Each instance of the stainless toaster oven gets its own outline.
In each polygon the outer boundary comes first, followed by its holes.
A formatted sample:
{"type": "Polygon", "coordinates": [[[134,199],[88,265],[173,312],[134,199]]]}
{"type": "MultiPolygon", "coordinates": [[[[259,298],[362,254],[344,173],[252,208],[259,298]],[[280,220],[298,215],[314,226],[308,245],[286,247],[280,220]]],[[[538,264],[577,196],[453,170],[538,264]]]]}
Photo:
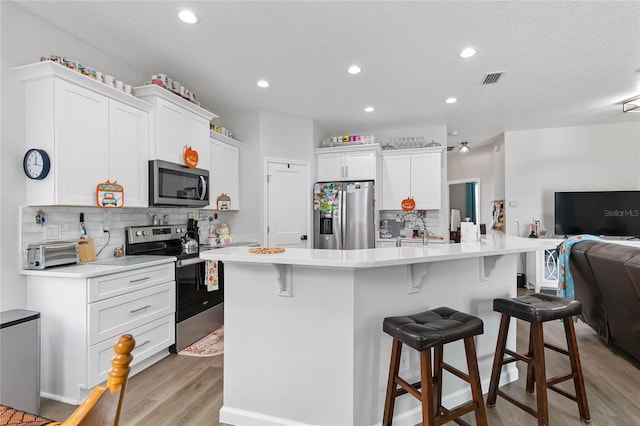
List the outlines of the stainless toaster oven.
{"type": "Polygon", "coordinates": [[[58,241],[54,242],[46,242],[29,244],[27,251],[27,259],[25,269],[43,269],[51,267],[79,263],[79,258],[78,247],[76,241],[58,241]]]}

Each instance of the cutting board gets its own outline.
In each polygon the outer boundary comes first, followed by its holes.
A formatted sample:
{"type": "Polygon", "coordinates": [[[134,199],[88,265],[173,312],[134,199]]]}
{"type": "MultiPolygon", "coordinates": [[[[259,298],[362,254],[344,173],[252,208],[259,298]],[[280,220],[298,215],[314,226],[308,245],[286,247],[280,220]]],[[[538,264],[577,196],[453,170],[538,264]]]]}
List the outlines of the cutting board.
{"type": "Polygon", "coordinates": [[[93,238],[88,238],[84,239],[79,239],[75,241],[78,243],[78,250],[80,259],[80,263],[92,262],[96,260],[96,256],[94,242],[93,238]]]}

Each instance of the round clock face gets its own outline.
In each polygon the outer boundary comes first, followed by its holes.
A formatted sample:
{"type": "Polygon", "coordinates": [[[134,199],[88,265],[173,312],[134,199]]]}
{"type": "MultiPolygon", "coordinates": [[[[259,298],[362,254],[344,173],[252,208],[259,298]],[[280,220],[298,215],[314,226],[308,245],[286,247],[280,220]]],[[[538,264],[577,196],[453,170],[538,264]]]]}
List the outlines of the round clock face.
{"type": "Polygon", "coordinates": [[[25,173],[28,178],[39,180],[43,179],[48,175],[50,168],[50,160],[46,151],[39,149],[30,149],[25,154],[23,162],[23,168],[25,173]]]}

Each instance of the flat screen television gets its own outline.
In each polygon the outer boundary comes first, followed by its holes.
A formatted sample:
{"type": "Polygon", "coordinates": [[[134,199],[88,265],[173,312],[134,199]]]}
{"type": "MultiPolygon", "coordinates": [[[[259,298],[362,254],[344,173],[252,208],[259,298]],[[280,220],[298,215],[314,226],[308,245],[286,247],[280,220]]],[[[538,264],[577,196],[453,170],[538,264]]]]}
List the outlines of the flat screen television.
{"type": "Polygon", "coordinates": [[[590,191],[586,192],[555,192],[555,235],[567,235],[590,234],[600,236],[624,236],[631,237],[640,236],[640,191],[590,191]]]}

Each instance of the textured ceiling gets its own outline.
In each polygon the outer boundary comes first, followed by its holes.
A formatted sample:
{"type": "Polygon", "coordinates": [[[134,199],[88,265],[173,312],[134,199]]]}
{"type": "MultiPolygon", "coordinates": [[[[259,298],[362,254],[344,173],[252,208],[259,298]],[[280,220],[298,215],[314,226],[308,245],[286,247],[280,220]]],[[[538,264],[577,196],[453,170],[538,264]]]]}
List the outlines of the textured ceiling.
{"type": "Polygon", "coordinates": [[[18,5],[75,35],[88,41],[103,51],[148,74],[165,72],[196,92],[203,106],[221,115],[248,109],[262,109],[311,118],[330,134],[446,124],[449,131],[459,132],[447,139],[450,146],[467,139],[472,146],[490,143],[503,131],[640,120],[640,114],[622,113],[621,101],[640,93],[640,1],[471,1],[208,1],[186,2],[164,1],[17,1],[18,5]],[[201,18],[198,24],[189,27],[175,17],[181,8],[189,7],[201,18]],[[497,84],[481,86],[486,73],[505,72],[497,84]],[[457,55],[467,45],[477,49],[477,56],[464,60],[457,55]],[[358,63],[364,71],[355,77],[345,72],[351,63],[358,63]],[[261,77],[272,83],[268,89],[259,89],[255,83],[261,77]],[[366,105],[376,106],[374,114],[362,111],[366,105]],[[447,97],[457,97],[457,104],[443,103],[447,97]]]}

